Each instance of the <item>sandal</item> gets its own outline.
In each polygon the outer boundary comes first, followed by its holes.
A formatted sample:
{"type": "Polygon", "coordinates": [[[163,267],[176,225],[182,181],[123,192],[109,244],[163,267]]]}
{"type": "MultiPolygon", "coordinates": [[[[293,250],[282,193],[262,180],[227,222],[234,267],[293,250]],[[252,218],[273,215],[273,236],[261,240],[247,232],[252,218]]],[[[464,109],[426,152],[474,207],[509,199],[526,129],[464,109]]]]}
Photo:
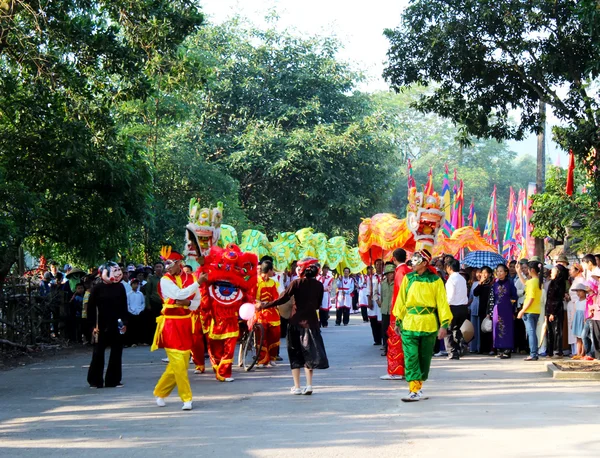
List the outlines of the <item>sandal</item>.
{"type": "Polygon", "coordinates": [[[301,395],[303,394],[303,390],[300,388],[292,387],[290,391],[292,395],[301,395]]]}
{"type": "Polygon", "coordinates": [[[313,386],[309,385],[302,390],[302,394],[305,395],[312,395],[313,391],[312,387],[313,386]]]}

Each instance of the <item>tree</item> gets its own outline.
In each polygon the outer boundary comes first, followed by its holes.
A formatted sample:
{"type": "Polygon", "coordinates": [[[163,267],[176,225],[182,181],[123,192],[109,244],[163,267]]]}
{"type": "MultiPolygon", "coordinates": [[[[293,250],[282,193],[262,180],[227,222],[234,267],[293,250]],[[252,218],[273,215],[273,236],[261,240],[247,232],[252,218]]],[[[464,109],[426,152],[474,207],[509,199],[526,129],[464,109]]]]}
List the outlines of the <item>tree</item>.
{"type": "Polygon", "coordinates": [[[185,0],[166,1],[144,0],[136,2],[71,0],[43,3],[21,0],[3,3],[0,20],[0,228],[4,232],[0,244],[0,284],[16,260],[19,246],[40,250],[59,243],[70,253],[90,262],[115,256],[120,249],[126,246],[133,226],[142,219],[149,193],[149,172],[143,151],[138,145],[118,133],[113,116],[115,105],[129,99],[146,97],[150,89],[147,74],[156,63],[156,56],[172,53],[179,43],[202,23],[202,16],[192,2],[185,0]]]}
{"type": "Polygon", "coordinates": [[[566,195],[566,174],[564,170],[558,167],[550,167],[546,181],[544,194],[533,195],[533,206],[534,214],[532,218],[532,223],[534,227],[533,235],[540,238],[549,237],[562,242],[567,236],[578,242],[573,246],[588,252],[593,250],[599,246],[600,232],[599,219],[600,213],[597,202],[595,203],[592,195],[584,187],[588,183],[585,172],[581,167],[575,169],[575,186],[576,192],[571,196],[566,195]],[[575,221],[583,227],[579,230],[569,230],[575,221]]]}
{"type": "MultiPolygon", "coordinates": [[[[423,113],[412,107],[416,102],[428,93],[430,89],[420,86],[412,86],[397,94],[383,92],[374,94],[374,100],[385,117],[385,124],[404,160],[412,159],[414,177],[418,186],[425,185],[429,169],[433,169],[436,191],[440,194],[445,164],[449,166],[452,187],[453,170],[457,169],[459,179],[463,179],[464,185],[465,206],[464,210],[466,219],[471,197],[475,197],[475,208],[480,224],[484,224],[489,207],[493,186],[497,185],[499,224],[503,229],[509,197],[509,189],[511,185],[516,191],[535,179],[535,160],[528,156],[519,157],[505,144],[492,139],[484,140],[470,138],[467,146],[456,139],[460,136],[460,129],[450,121],[432,113],[423,113]]],[[[404,216],[407,199],[407,185],[406,166],[402,166],[397,175],[394,195],[391,204],[391,211],[404,216]]]]}
{"type": "Polygon", "coordinates": [[[422,96],[414,105],[419,110],[436,113],[464,127],[463,140],[468,141],[468,135],[498,139],[522,139],[528,131],[538,132],[542,121],[538,114],[539,101],[546,102],[563,125],[554,128],[554,139],[566,150],[572,149],[591,174],[595,198],[600,197],[600,155],[589,153],[594,149],[600,152],[600,99],[593,83],[600,73],[597,56],[600,48],[600,36],[597,32],[600,21],[596,1],[562,2],[551,0],[485,2],[469,0],[412,0],[405,11],[399,28],[385,32],[390,42],[389,63],[383,74],[396,90],[415,83],[432,86],[432,91],[422,96]],[[521,110],[516,124],[511,117],[511,109],[521,110]]]}

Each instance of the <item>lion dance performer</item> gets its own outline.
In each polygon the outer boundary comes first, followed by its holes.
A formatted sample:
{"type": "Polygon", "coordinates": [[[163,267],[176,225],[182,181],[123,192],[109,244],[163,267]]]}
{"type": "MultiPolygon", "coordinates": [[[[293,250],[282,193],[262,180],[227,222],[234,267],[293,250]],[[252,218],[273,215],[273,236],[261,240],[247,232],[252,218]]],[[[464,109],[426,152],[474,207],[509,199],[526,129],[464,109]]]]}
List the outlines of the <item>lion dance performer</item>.
{"type": "MultiPolygon", "coordinates": [[[[212,247],[217,245],[220,237],[223,214],[223,204],[219,201],[214,209],[202,208],[198,199],[192,198],[189,205],[189,222],[186,228],[185,250],[184,252],[186,264],[197,270],[197,276],[201,271],[205,261],[205,257],[209,254],[212,247]]],[[[194,330],[192,350],[192,358],[195,365],[195,374],[205,373],[205,348],[206,336],[204,332],[203,318],[199,309],[192,312],[192,318],[194,322],[194,330]]]]}
{"type": "Polygon", "coordinates": [[[183,403],[183,410],[192,410],[192,393],[188,377],[188,368],[191,350],[193,345],[194,323],[192,312],[198,308],[200,304],[199,286],[205,282],[207,278],[206,274],[200,275],[197,281],[195,277],[182,271],[183,256],[167,247],[163,247],[161,251],[161,257],[165,265],[166,274],[160,280],[158,291],[163,303],[161,314],[157,319],[157,329],[151,349],[165,348],[169,362],[154,391],[158,407],[165,407],[165,399],[177,385],[179,395],[183,403]]]}
{"type": "Polygon", "coordinates": [[[429,264],[431,260],[431,249],[436,241],[437,234],[443,222],[444,212],[440,210],[442,201],[435,192],[427,193],[417,193],[415,188],[410,188],[409,195],[407,226],[413,233],[418,244],[429,249],[422,248],[411,256],[413,272],[406,274],[402,281],[393,311],[397,332],[401,333],[405,364],[406,379],[409,384],[409,393],[401,401],[412,402],[428,398],[423,395],[422,387],[428,376],[436,338],[445,338],[452,317],[443,282],[429,264]]]}
{"type": "Polygon", "coordinates": [[[222,382],[233,382],[232,367],[235,348],[239,334],[238,313],[240,307],[244,302],[255,303],[257,279],[257,256],[251,253],[242,252],[237,245],[231,244],[224,249],[217,246],[212,247],[201,268],[208,276],[208,280],[202,287],[202,295],[201,314],[205,332],[208,336],[208,347],[211,363],[217,379],[222,382]]]}
{"type": "MultiPolygon", "coordinates": [[[[279,312],[277,308],[272,308],[264,310],[257,311],[258,322],[262,324],[266,336],[263,340],[258,363],[260,367],[271,367],[276,365],[281,336],[281,332],[280,328],[281,324],[279,312]]],[[[260,302],[270,302],[279,298],[279,284],[273,278],[275,274],[272,261],[266,260],[260,264],[260,275],[258,281],[256,300],[260,302]]]]}

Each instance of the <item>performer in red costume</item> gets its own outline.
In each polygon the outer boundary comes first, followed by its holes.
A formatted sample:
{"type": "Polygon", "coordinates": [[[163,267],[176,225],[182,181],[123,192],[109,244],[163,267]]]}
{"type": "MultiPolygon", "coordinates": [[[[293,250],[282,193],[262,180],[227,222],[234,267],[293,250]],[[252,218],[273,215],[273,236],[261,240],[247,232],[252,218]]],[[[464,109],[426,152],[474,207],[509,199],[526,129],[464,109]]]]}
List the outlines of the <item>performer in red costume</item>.
{"type": "Polygon", "coordinates": [[[163,275],[159,283],[158,292],[163,301],[162,315],[157,318],[157,329],[151,349],[164,348],[167,354],[169,362],[154,391],[158,407],[165,407],[165,399],[177,385],[180,397],[183,402],[183,410],[192,410],[192,394],[187,372],[189,363],[191,349],[193,344],[194,324],[191,313],[200,306],[199,286],[207,280],[207,274],[201,274],[197,282],[193,275],[185,273],[181,268],[183,256],[167,247],[163,247],[161,254],[167,273],[163,275]]]}
{"type": "Polygon", "coordinates": [[[396,319],[393,314],[393,304],[395,304],[400,288],[400,286],[406,274],[412,272],[412,269],[405,264],[407,255],[404,249],[398,248],[393,253],[393,261],[396,266],[394,281],[394,290],[392,298],[392,307],[390,310],[390,324],[387,330],[388,339],[387,342],[387,364],[388,362],[387,374],[380,377],[383,380],[402,380],[405,374],[404,359],[401,336],[394,331],[396,319]]]}
{"type": "Polygon", "coordinates": [[[257,279],[257,258],[255,254],[242,252],[237,245],[232,244],[223,249],[216,246],[212,247],[209,254],[205,257],[204,264],[199,270],[208,274],[208,280],[201,289],[202,296],[201,313],[205,332],[208,336],[208,348],[210,358],[217,380],[224,382],[233,382],[232,367],[235,348],[239,334],[238,313],[240,306],[246,302],[255,303],[257,279]]]}
{"type": "MultiPolygon", "coordinates": [[[[264,329],[265,335],[258,362],[260,367],[275,367],[281,338],[280,321],[280,315],[277,308],[271,308],[265,310],[257,311],[258,322],[262,324],[264,329]]],[[[258,282],[256,298],[258,302],[270,302],[279,298],[279,284],[272,278],[274,275],[273,263],[267,260],[262,262],[260,268],[260,274],[258,282]]]]}

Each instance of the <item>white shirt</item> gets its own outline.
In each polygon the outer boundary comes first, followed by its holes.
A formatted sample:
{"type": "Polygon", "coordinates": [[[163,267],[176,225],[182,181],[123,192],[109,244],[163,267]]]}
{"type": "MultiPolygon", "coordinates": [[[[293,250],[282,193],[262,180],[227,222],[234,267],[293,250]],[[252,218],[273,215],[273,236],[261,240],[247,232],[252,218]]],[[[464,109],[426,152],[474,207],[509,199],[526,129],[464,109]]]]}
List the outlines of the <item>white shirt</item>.
{"type": "Polygon", "coordinates": [[[184,300],[193,295],[189,309],[193,311],[199,307],[201,297],[199,291],[199,286],[197,282],[192,283],[191,285],[185,288],[180,288],[171,280],[167,276],[162,276],[160,282],[160,289],[163,297],[178,300],[184,300]]]}
{"type": "Polygon", "coordinates": [[[122,283],[126,291],[126,294],[130,294],[128,293],[132,292],[132,288],[129,283],[124,280],[121,280],[121,285],[122,283]]]}
{"type": "Polygon", "coordinates": [[[451,305],[468,305],[468,292],[466,280],[464,278],[461,274],[456,272],[452,272],[448,278],[446,284],[446,290],[448,303],[451,305]]]}
{"type": "Polygon", "coordinates": [[[139,315],[145,308],[145,298],[143,294],[139,291],[132,291],[127,295],[128,309],[129,313],[133,315],[139,315]]]}

